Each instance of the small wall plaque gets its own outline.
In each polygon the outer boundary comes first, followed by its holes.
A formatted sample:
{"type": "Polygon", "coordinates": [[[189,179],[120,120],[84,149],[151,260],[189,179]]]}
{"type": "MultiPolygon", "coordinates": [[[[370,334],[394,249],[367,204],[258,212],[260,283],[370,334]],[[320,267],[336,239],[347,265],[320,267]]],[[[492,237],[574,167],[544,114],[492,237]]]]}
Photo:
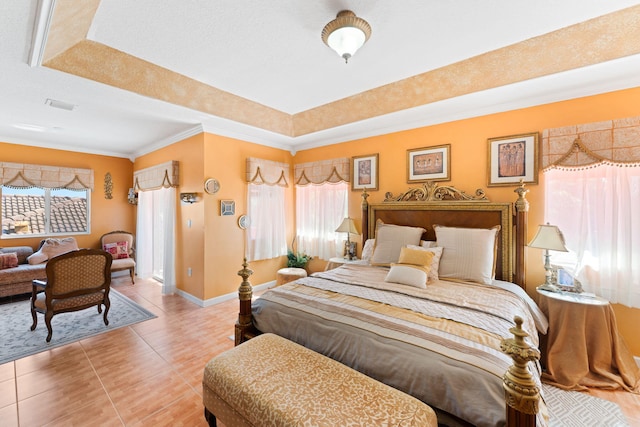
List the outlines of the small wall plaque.
{"type": "Polygon", "coordinates": [[[231,216],[235,215],[235,201],[231,200],[221,200],[220,203],[220,215],[223,216],[231,216]]]}

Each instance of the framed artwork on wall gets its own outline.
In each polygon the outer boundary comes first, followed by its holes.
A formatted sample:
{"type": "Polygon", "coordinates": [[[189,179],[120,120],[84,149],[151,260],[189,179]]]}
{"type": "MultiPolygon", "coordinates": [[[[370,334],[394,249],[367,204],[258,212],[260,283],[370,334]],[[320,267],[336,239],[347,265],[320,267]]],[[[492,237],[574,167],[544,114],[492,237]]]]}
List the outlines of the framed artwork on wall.
{"type": "Polygon", "coordinates": [[[451,160],[450,151],[451,144],[449,144],[407,150],[407,183],[413,183],[431,181],[447,181],[451,179],[450,174],[450,164],[451,160]]]}
{"type": "Polygon", "coordinates": [[[377,153],[375,154],[360,156],[356,156],[352,158],[351,167],[351,190],[378,190],[378,160],[379,158],[377,153]]]}
{"type": "Polygon", "coordinates": [[[525,134],[508,136],[488,139],[488,186],[501,186],[514,185],[523,182],[529,184],[538,184],[538,132],[525,134]]]}
{"type": "Polygon", "coordinates": [[[231,216],[235,215],[235,201],[231,200],[220,200],[220,215],[223,216],[231,216]]]}

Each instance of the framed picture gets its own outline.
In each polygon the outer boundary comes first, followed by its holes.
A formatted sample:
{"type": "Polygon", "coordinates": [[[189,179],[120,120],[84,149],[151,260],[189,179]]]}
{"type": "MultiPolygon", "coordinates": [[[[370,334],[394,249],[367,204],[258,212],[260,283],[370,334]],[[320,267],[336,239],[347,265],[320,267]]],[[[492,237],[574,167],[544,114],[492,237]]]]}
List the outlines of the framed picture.
{"type": "Polygon", "coordinates": [[[430,181],[447,181],[451,179],[450,174],[450,144],[443,145],[407,150],[407,182],[412,183],[430,181]]]}
{"type": "Polygon", "coordinates": [[[345,239],[344,244],[344,246],[343,257],[352,260],[357,258],[357,242],[347,242],[345,239]]]}
{"type": "Polygon", "coordinates": [[[533,133],[501,137],[488,139],[488,186],[502,186],[519,184],[521,180],[525,183],[534,184],[538,184],[538,133],[533,133]]]}
{"type": "Polygon", "coordinates": [[[351,170],[351,178],[352,176],[351,187],[352,190],[361,190],[365,189],[372,190],[378,190],[378,154],[371,154],[373,155],[358,156],[352,157],[351,170]]]}
{"type": "Polygon", "coordinates": [[[223,216],[230,216],[235,215],[235,201],[231,200],[220,200],[220,215],[223,216]]]}
{"type": "Polygon", "coordinates": [[[553,266],[552,275],[552,283],[556,284],[561,291],[578,293],[582,293],[583,289],[580,281],[564,269],[560,267],[553,266]]]}

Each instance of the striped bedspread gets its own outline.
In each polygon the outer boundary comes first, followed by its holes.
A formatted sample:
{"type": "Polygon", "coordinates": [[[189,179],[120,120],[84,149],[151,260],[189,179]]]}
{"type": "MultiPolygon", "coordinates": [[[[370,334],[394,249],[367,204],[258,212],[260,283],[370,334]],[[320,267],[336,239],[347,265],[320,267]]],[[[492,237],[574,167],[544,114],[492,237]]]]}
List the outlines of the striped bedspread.
{"type": "MultiPolygon", "coordinates": [[[[500,339],[511,336],[509,329],[514,326],[514,315],[524,318],[523,329],[530,333],[530,344],[538,346],[536,329],[546,333],[546,317],[520,287],[504,282],[496,282],[492,285],[481,285],[461,282],[438,281],[422,289],[384,282],[388,269],[350,264],[269,290],[253,303],[254,322],[259,330],[278,334],[335,359],[381,381],[408,393],[435,407],[478,426],[504,426],[504,393],[502,389],[502,376],[512,363],[512,359],[500,351],[500,339]]],[[[534,377],[539,378],[539,368],[531,368],[534,377]]]]}

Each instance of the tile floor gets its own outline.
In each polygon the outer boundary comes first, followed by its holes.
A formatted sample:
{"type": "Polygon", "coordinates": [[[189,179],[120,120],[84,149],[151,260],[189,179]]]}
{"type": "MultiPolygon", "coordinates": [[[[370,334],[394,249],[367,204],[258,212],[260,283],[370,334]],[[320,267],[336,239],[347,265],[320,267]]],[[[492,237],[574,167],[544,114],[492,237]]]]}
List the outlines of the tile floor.
{"type": "MultiPolygon", "coordinates": [[[[201,396],[202,371],[207,361],[215,355],[232,347],[233,343],[228,337],[232,335],[238,307],[236,299],[206,308],[199,307],[178,296],[162,296],[158,285],[152,281],[138,280],[133,287],[126,277],[114,281],[113,287],[156,314],[157,318],[5,364],[0,366],[0,427],[53,426],[205,426],[201,396]]],[[[640,426],[640,395],[623,392],[593,391],[596,396],[619,403],[632,426],[640,426]]]]}

